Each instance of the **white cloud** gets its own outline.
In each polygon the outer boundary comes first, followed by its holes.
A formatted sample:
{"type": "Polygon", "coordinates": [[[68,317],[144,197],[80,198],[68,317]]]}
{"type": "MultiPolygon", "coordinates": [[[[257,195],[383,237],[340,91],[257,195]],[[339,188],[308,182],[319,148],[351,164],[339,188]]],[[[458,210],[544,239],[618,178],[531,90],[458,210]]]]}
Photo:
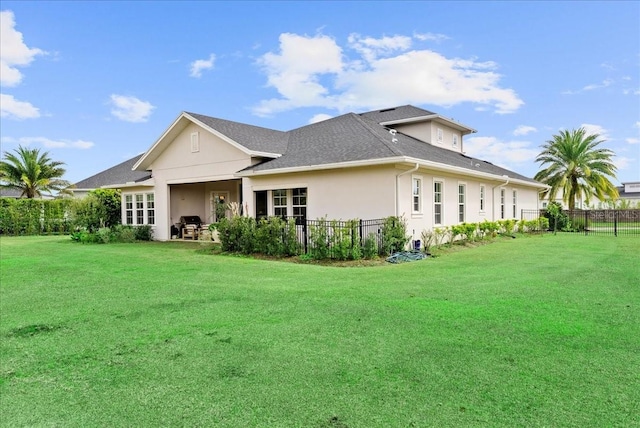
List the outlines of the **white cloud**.
{"type": "Polygon", "coordinates": [[[636,121],[634,125],[635,128],[640,129],[640,121],[636,121]]]}
{"type": "Polygon", "coordinates": [[[513,131],[513,135],[516,136],[526,135],[532,132],[537,132],[537,128],[530,126],[524,125],[520,125],[513,131]]]}
{"type": "Polygon", "coordinates": [[[333,116],[326,114],[324,114],[320,113],[322,114],[317,114],[312,117],[309,121],[308,123],[311,124],[316,123],[329,119],[331,119],[333,116]]]}
{"type": "Polygon", "coordinates": [[[612,159],[615,166],[616,166],[618,170],[623,170],[628,168],[635,160],[636,159],[631,158],[616,156],[612,159]]]}
{"type": "Polygon", "coordinates": [[[608,87],[615,82],[611,79],[606,79],[601,82],[602,83],[591,84],[587,85],[582,88],[578,90],[567,90],[562,92],[562,94],[567,95],[579,94],[580,93],[608,87]]]}
{"type": "Polygon", "coordinates": [[[626,138],[625,141],[629,144],[640,144],[640,139],[638,138],[626,138]]]}
{"type": "Polygon", "coordinates": [[[267,115],[300,107],[322,107],[340,111],[372,109],[404,104],[433,104],[443,106],[451,106],[465,102],[469,102],[492,107],[495,112],[502,114],[516,111],[523,103],[514,90],[501,88],[499,84],[500,76],[496,71],[497,65],[490,61],[481,62],[474,59],[449,58],[430,50],[411,50],[411,38],[404,36],[385,37],[378,39],[353,34],[349,36],[348,52],[356,54],[349,58],[335,40],[322,34],[312,37],[286,33],[280,36],[280,49],[278,53],[269,52],[261,57],[258,62],[267,75],[268,85],[278,91],[279,97],[261,101],[253,110],[256,115],[267,115]]]}
{"type": "Polygon", "coordinates": [[[211,69],[214,67],[214,63],[216,58],[215,54],[211,54],[207,60],[200,59],[193,62],[191,64],[190,76],[198,78],[202,76],[202,71],[211,69]]]}
{"type": "Polygon", "coordinates": [[[589,124],[584,124],[580,125],[580,127],[585,129],[586,133],[586,135],[598,135],[600,140],[610,140],[610,136],[608,134],[608,130],[599,125],[589,124]]]}
{"type": "Polygon", "coordinates": [[[443,34],[433,33],[414,33],[414,38],[421,41],[429,41],[440,42],[446,40],[451,38],[443,34]]]}
{"type": "Polygon", "coordinates": [[[508,168],[513,169],[514,165],[529,163],[534,162],[540,151],[535,148],[531,148],[531,143],[524,141],[502,141],[494,137],[472,137],[464,140],[465,153],[469,156],[478,158],[508,168]]]}
{"type": "Polygon", "coordinates": [[[2,143],[8,143],[19,144],[25,146],[36,144],[40,145],[46,148],[65,148],[84,149],[88,149],[94,146],[93,142],[81,140],[54,140],[44,137],[22,137],[17,139],[10,137],[2,137],[2,143]]]}
{"type": "Polygon", "coordinates": [[[120,120],[137,123],[147,121],[153,109],[155,108],[151,103],[144,101],[132,96],[126,96],[114,94],[110,96],[112,107],[111,113],[120,120]]]}
{"type": "Polygon", "coordinates": [[[11,119],[19,119],[17,120],[35,118],[40,117],[39,109],[30,104],[29,102],[16,100],[12,95],[4,94],[0,94],[0,117],[5,117],[11,119]]]}
{"type": "Polygon", "coordinates": [[[358,34],[353,34],[349,35],[348,40],[350,47],[360,54],[369,62],[376,60],[380,56],[387,56],[392,54],[397,51],[407,51],[411,46],[412,40],[410,37],[398,35],[391,37],[385,37],[378,39],[370,37],[362,37],[358,34]]]}
{"type": "Polygon", "coordinates": [[[15,29],[15,21],[13,11],[5,10],[7,11],[0,11],[0,84],[4,86],[17,86],[21,81],[23,76],[17,67],[21,67],[28,66],[34,59],[38,55],[46,54],[45,52],[36,48],[30,48],[24,43],[22,33],[15,29]]]}

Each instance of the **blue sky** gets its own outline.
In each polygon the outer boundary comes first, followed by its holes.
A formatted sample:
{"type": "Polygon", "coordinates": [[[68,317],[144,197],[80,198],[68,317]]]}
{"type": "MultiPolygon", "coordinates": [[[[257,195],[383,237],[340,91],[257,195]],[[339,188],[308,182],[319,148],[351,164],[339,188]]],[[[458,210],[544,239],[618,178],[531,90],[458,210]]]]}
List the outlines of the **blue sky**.
{"type": "Polygon", "coordinates": [[[640,181],[640,2],[291,2],[2,2],[0,27],[1,127],[2,152],[15,149],[19,144],[40,147],[67,164],[66,180],[78,181],[145,151],[183,110],[285,131],[338,114],[412,104],[455,119],[479,131],[463,140],[466,153],[533,177],[540,167],[534,162],[542,144],[560,130],[582,127],[600,134],[615,153],[618,182],[640,181]]]}

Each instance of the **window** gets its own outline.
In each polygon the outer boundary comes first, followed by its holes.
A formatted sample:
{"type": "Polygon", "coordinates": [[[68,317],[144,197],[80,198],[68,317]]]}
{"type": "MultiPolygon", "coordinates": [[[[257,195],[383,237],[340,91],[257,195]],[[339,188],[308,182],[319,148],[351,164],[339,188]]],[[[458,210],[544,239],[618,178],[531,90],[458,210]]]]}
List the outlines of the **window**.
{"type": "Polygon", "coordinates": [[[422,210],[421,198],[422,180],[419,178],[413,178],[412,183],[412,191],[413,213],[420,213],[422,210]]]}
{"type": "Polygon", "coordinates": [[[452,146],[455,148],[457,148],[458,144],[458,135],[454,134],[453,133],[452,140],[452,146]]]}
{"type": "Polygon", "coordinates": [[[155,225],[155,200],[154,193],[139,193],[137,194],[124,194],[124,223],[128,225],[155,225]]]}
{"type": "Polygon", "coordinates": [[[297,188],[292,190],[292,199],[293,215],[297,222],[306,221],[307,188],[297,188]]]}
{"type": "Polygon", "coordinates": [[[434,224],[442,224],[442,210],[443,188],[443,183],[439,181],[435,181],[434,184],[434,224]]]}
{"type": "Polygon", "coordinates": [[[461,223],[465,221],[465,188],[465,184],[459,184],[458,187],[458,221],[461,223]]]}
{"type": "Polygon", "coordinates": [[[194,132],[192,133],[191,134],[191,152],[194,153],[199,152],[199,134],[198,132],[194,132]]]}
{"type": "Polygon", "coordinates": [[[152,225],[156,224],[155,223],[155,213],[154,194],[152,193],[148,193],[147,195],[146,193],[147,205],[147,224],[152,225]]]}
{"type": "Polygon", "coordinates": [[[135,195],[136,217],[136,224],[144,224],[144,195],[142,194],[137,194],[135,195]]]}
{"type": "Polygon", "coordinates": [[[503,219],[505,218],[505,189],[501,189],[500,192],[500,218],[503,219]]]}
{"type": "Polygon", "coordinates": [[[517,190],[513,190],[512,193],[513,214],[513,218],[517,218],[517,190]]]}
{"type": "Polygon", "coordinates": [[[263,217],[266,213],[267,209],[266,205],[267,193],[269,193],[272,201],[273,209],[271,215],[286,218],[290,216],[295,218],[297,224],[305,221],[307,217],[307,188],[280,189],[269,191],[255,191],[256,201],[256,217],[263,217]],[[265,200],[262,203],[263,196],[265,200]]]}
{"type": "Polygon", "coordinates": [[[444,134],[442,129],[438,128],[437,129],[437,142],[440,144],[442,144],[444,139],[444,134]]]}
{"type": "Polygon", "coordinates": [[[125,198],[125,224],[129,225],[133,224],[133,196],[131,195],[126,195],[125,198]]]}
{"type": "Polygon", "coordinates": [[[483,212],[485,211],[485,187],[484,185],[480,185],[480,211],[483,212]]]}
{"type": "Polygon", "coordinates": [[[285,189],[273,190],[273,196],[274,216],[287,217],[287,190],[285,189]]]}

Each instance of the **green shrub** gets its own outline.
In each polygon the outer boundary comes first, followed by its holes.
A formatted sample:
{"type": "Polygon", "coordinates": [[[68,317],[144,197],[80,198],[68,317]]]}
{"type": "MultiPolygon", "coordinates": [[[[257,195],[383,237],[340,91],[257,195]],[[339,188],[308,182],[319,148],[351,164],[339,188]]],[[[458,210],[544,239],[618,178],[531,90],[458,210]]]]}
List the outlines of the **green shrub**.
{"type": "Polygon", "coordinates": [[[476,223],[462,223],[465,238],[469,241],[474,241],[475,239],[476,233],[478,226],[476,223]]]}
{"type": "Polygon", "coordinates": [[[146,241],[150,241],[152,240],[153,230],[151,226],[149,225],[139,225],[141,226],[136,226],[134,227],[135,233],[135,239],[137,240],[146,241]]]}
{"type": "Polygon", "coordinates": [[[112,228],[115,241],[125,243],[131,243],[135,242],[136,238],[136,231],[133,226],[127,225],[117,225],[112,228]]]}
{"type": "Polygon", "coordinates": [[[108,227],[102,227],[97,230],[95,234],[95,242],[98,243],[103,244],[107,244],[110,242],[111,238],[111,229],[108,227]]]}
{"type": "Polygon", "coordinates": [[[410,239],[406,232],[406,222],[404,218],[393,216],[384,219],[384,222],[382,228],[382,246],[381,250],[384,255],[388,255],[403,250],[410,239]]]}
{"type": "Polygon", "coordinates": [[[316,224],[312,224],[309,228],[310,242],[309,254],[316,260],[321,260],[330,258],[330,252],[328,228],[326,217],[324,217],[317,220],[316,224]]]}
{"type": "Polygon", "coordinates": [[[375,258],[378,254],[376,235],[373,233],[369,233],[367,237],[365,238],[363,246],[363,257],[368,260],[375,258]]]}
{"type": "Polygon", "coordinates": [[[237,216],[230,218],[222,218],[219,222],[218,227],[222,250],[230,252],[238,252],[246,254],[250,254],[254,252],[256,236],[256,223],[255,219],[250,217],[237,216]]]}
{"type": "Polygon", "coordinates": [[[261,218],[256,226],[255,233],[255,243],[253,251],[271,256],[282,256],[284,252],[283,232],[285,228],[285,222],[279,217],[271,217],[267,218],[261,218]]]}

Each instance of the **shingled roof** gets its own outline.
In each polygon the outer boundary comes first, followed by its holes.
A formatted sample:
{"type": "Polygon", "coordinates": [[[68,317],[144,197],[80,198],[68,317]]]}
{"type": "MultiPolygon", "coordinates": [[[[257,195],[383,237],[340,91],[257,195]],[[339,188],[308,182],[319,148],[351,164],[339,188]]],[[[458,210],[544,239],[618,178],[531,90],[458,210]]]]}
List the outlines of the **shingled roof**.
{"type": "Polygon", "coordinates": [[[151,178],[151,175],[149,171],[136,171],[132,170],[134,164],[141,158],[142,154],[136,156],[110,168],[78,182],[74,184],[76,190],[87,189],[95,189],[107,186],[132,182],[139,182],[151,178]]]}
{"type": "Polygon", "coordinates": [[[423,116],[432,112],[409,106],[398,109],[362,114],[350,113],[289,131],[288,150],[280,157],[245,169],[256,172],[274,170],[283,168],[312,167],[322,165],[362,161],[378,159],[405,157],[423,160],[477,172],[500,176],[507,175],[511,178],[536,183],[530,178],[482,160],[424,142],[400,132],[396,133],[394,142],[388,128],[379,124],[381,118],[383,122],[403,119],[410,115],[423,116]]]}

